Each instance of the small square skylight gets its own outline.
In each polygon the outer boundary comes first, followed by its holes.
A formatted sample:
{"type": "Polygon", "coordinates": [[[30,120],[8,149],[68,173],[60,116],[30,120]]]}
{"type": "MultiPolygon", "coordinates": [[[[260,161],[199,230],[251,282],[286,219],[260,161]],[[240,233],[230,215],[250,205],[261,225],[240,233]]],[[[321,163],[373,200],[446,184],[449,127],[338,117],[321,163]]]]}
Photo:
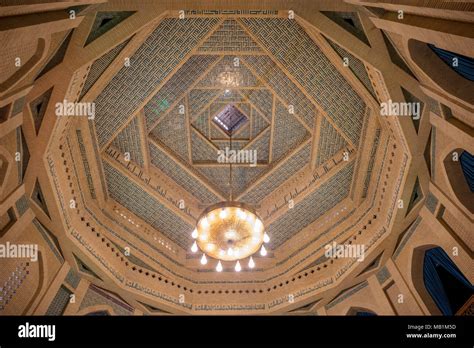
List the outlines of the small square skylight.
{"type": "Polygon", "coordinates": [[[243,125],[249,120],[235,105],[229,104],[218,114],[214,116],[213,121],[223,130],[230,135],[239,129],[243,125]]]}

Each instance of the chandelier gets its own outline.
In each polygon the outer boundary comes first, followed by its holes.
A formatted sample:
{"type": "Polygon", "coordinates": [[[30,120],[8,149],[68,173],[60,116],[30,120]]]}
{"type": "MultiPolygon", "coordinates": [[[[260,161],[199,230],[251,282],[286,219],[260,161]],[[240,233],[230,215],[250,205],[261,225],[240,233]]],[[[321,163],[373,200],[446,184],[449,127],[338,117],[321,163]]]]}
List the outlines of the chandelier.
{"type": "Polygon", "coordinates": [[[216,267],[216,271],[220,272],[223,270],[222,261],[236,261],[234,268],[238,273],[242,268],[241,261],[248,258],[248,266],[251,270],[255,265],[252,255],[259,251],[261,256],[265,256],[267,252],[263,244],[269,242],[269,237],[264,230],[264,226],[262,221],[254,210],[248,206],[237,202],[221,202],[206,209],[199,218],[196,227],[191,235],[195,240],[190,250],[195,253],[200,249],[203,253],[201,259],[201,264],[204,265],[208,263],[208,257],[218,260],[216,267]]]}
{"type": "MultiPolygon", "coordinates": [[[[242,203],[233,201],[232,196],[232,162],[229,161],[230,166],[229,175],[229,183],[230,189],[229,200],[211,206],[206,209],[197,220],[196,228],[192,232],[193,243],[191,249],[192,253],[202,252],[202,256],[200,261],[202,265],[208,264],[208,257],[217,260],[216,269],[217,272],[222,272],[223,268],[222,262],[235,262],[234,268],[236,272],[240,272],[242,268],[241,262],[246,259],[249,270],[255,268],[255,262],[252,256],[259,251],[261,256],[267,256],[267,251],[264,245],[271,240],[265,231],[263,222],[254,209],[247,205],[242,203]]],[[[232,150],[232,133],[230,133],[230,147],[232,150]]]]}

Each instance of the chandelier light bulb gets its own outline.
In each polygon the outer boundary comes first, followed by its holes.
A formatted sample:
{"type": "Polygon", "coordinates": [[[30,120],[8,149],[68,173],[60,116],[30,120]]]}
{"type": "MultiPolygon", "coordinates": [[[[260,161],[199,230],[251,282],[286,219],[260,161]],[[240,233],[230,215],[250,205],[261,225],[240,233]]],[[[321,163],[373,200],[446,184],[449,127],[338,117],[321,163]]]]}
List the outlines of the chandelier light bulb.
{"type": "Polygon", "coordinates": [[[225,219],[227,216],[227,211],[226,209],[222,209],[219,214],[219,216],[221,219],[225,219]]]}
{"type": "Polygon", "coordinates": [[[267,252],[264,246],[262,245],[260,252],[261,257],[262,256],[266,256],[267,254],[267,252]]]}
{"type": "Polygon", "coordinates": [[[233,256],[234,252],[232,248],[230,248],[227,250],[227,254],[230,256],[233,256]]]}
{"type": "Polygon", "coordinates": [[[191,235],[193,239],[197,239],[198,235],[198,233],[197,229],[194,229],[191,235]]]}
{"type": "Polygon", "coordinates": [[[242,209],[238,209],[237,214],[240,219],[245,220],[247,215],[242,209]]]}
{"type": "Polygon", "coordinates": [[[191,250],[193,253],[197,252],[198,248],[196,241],[194,241],[193,246],[192,244],[191,250]]]}
{"type": "Polygon", "coordinates": [[[219,261],[216,267],[216,271],[218,272],[222,272],[223,268],[221,262],[222,261],[219,261]]]}
{"type": "Polygon", "coordinates": [[[209,227],[209,223],[207,219],[208,218],[204,218],[203,220],[202,218],[202,226],[203,228],[207,228],[209,227]]]}
{"type": "Polygon", "coordinates": [[[255,267],[255,263],[252,257],[250,257],[249,262],[248,264],[249,268],[253,269],[255,267]]]}
{"type": "Polygon", "coordinates": [[[268,243],[270,240],[270,238],[266,232],[265,231],[263,239],[264,243],[268,243]]]}
{"type": "Polygon", "coordinates": [[[207,263],[207,259],[205,254],[204,253],[200,261],[200,262],[202,265],[206,265],[207,263]]]}
{"type": "Polygon", "coordinates": [[[241,270],[241,266],[239,261],[238,260],[235,266],[235,270],[236,272],[240,272],[241,270]]]}

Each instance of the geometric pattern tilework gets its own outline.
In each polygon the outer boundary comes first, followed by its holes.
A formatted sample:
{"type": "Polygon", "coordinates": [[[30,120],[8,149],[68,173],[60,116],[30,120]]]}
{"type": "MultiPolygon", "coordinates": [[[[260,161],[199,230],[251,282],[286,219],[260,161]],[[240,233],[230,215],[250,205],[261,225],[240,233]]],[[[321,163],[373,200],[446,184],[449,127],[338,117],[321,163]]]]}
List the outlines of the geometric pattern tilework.
{"type": "Polygon", "coordinates": [[[211,124],[210,135],[212,140],[213,139],[226,139],[228,138],[227,134],[226,134],[222,131],[220,129],[213,121],[211,124]]]}
{"type": "MultiPolygon", "coordinates": [[[[88,131],[91,140],[94,153],[96,159],[100,159],[99,148],[97,142],[96,136],[95,123],[93,122],[88,122],[88,131]]],[[[103,169],[101,165],[100,164],[97,168],[99,172],[100,185],[101,187],[103,196],[107,199],[108,199],[108,195],[105,182],[103,171],[103,169]]]]}
{"type": "Polygon", "coordinates": [[[190,241],[189,235],[193,227],[163,205],[156,199],[113,167],[104,161],[104,169],[110,197],[145,221],[173,241],[185,249],[190,241]]]}
{"type": "Polygon", "coordinates": [[[201,175],[205,177],[213,187],[217,189],[224,197],[228,197],[230,192],[229,188],[229,180],[230,166],[223,166],[221,167],[200,167],[197,169],[201,175]]]}
{"type": "MultiPolygon", "coordinates": [[[[247,121],[248,120],[251,113],[251,105],[247,103],[239,103],[234,105],[236,106],[236,107],[240,109],[240,111],[247,117],[247,121]]],[[[236,129],[233,131],[235,132],[238,130],[236,129]]],[[[245,124],[247,123],[242,123],[245,124]]]]}
{"type": "Polygon", "coordinates": [[[344,49],[332,41],[326,38],[326,39],[331,46],[338,54],[342,58],[348,58],[349,66],[351,70],[363,84],[373,97],[377,96],[374,91],[366,69],[364,63],[360,60],[344,49]]]}
{"type": "MultiPolygon", "coordinates": [[[[176,154],[180,156],[182,160],[188,161],[188,149],[186,119],[186,115],[179,113],[179,108],[175,107],[166,114],[152,131],[150,135],[155,139],[162,143],[172,150],[176,154]]],[[[183,105],[184,99],[179,103],[183,105]]]]}
{"type": "Polygon", "coordinates": [[[273,19],[259,20],[248,18],[244,19],[244,22],[262,43],[302,86],[325,111],[335,123],[352,141],[354,145],[358,144],[362,128],[365,110],[365,104],[351,86],[337,70],[321,50],[312,40],[304,30],[295,20],[285,19],[273,19]],[[349,116],[352,122],[347,122],[349,116]]]}
{"type": "Polygon", "coordinates": [[[252,111],[253,117],[252,127],[251,138],[253,138],[257,136],[262,130],[266,128],[269,124],[260,114],[257,110],[253,109],[252,111]]]}
{"type": "Polygon", "coordinates": [[[191,135],[191,140],[192,144],[191,146],[192,154],[192,158],[194,162],[205,161],[213,162],[217,162],[218,156],[217,149],[210,144],[197,134],[195,130],[192,130],[191,135]]]}
{"type": "Polygon", "coordinates": [[[144,159],[142,151],[142,140],[140,136],[139,127],[139,121],[138,117],[134,117],[130,122],[117,136],[113,141],[112,144],[115,147],[124,155],[127,151],[130,155],[130,160],[142,167],[144,166],[144,159]]]}
{"type": "MultiPolygon", "coordinates": [[[[245,148],[251,143],[248,139],[249,129],[249,125],[247,124],[243,126],[241,131],[237,132],[236,139],[232,138],[232,143],[229,142],[230,138],[226,139],[221,139],[215,140],[214,138],[213,143],[221,150],[226,151],[226,148],[234,150],[240,150],[245,148]]],[[[252,145],[246,149],[256,150],[255,145],[252,145]]],[[[259,150],[263,151],[262,144],[259,148],[259,150]]],[[[269,149],[267,149],[264,151],[268,153],[269,149]]]]}
{"type": "Polygon", "coordinates": [[[233,181],[233,190],[234,196],[239,195],[244,190],[254,181],[263,174],[266,170],[265,168],[253,167],[233,167],[232,171],[233,181]]]}
{"type": "Polygon", "coordinates": [[[288,105],[293,105],[294,107],[295,113],[303,119],[307,126],[312,127],[314,122],[316,111],[314,106],[308,98],[304,94],[278,67],[268,56],[248,56],[244,58],[246,64],[250,66],[259,76],[263,80],[271,87],[272,87],[281,99],[288,105]]]}
{"type": "Polygon", "coordinates": [[[272,102],[273,98],[272,94],[269,90],[255,89],[251,89],[249,90],[241,90],[240,93],[245,97],[265,116],[269,119],[271,119],[272,111],[272,102]]]}
{"type": "Polygon", "coordinates": [[[138,106],[164,79],[208,32],[217,23],[217,19],[209,18],[194,18],[186,20],[172,19],[164,19],[136,52],[130,57],[131,65],[122,67],[121,69],[95,100],[96,106],[96,114],[95,123],[99,145],[102,146],[109,141],[118,128],[129,118],[131,114],[138,106]]]}
{"type": "Polygon", "coordinates": [[[250,204],[259,204],[259,202],[293,175],[303,168],[308,163],[311,150],[311,144],[307,144],[295,154],[286,160],[286,162],[276,169],[257,185],[242,197],[241,201],[250,204]]]}
{"type": "Polygon", "coordinates": [[[203,90],[197,89],[192,89],[189,94],[189,104],[191,119],[194,119],[205,106],[210,103],[213,98],[216,97],[219,92],[219,89],[210,89],[212,90],[207,89],[203,90]]]}
{"type": "Polygon", "coordinates": [[[217,87],[221,88],[232,87],[255,87],[260,85],[260,83],[256,77],[242,64],[235,66],[234,59],[239,58],[234,56],[224,56],[218,64],[197,84],[197,88],[206,87],[217,87]]]}
{"type": "MultiPolygon", "coordinates": [[[[231,194],[243,202],[256,205],[308,165],[311,157],[311,132],[320,116],[316,102],[327,114],[320,123],[316,165],[320,166],[351,142],[357,146],[361,137],[366,107],[364,102],[326,56],[296,21],[273,17],[229,19],[209,18],[200,17],[183,20],[168,18],[162,21],[131,58],[131,66],[122,68],[96,99],[96,119],[94,123],[100,147],[109,142],[122,153],[130,152],[131,161],[144,166],[143,140],[148,147],[151,165],[205,205],[216,203],[231,194]],[[256,167],[238,165],[232,167],[233,187],[229,187],[229,166],[203,166],[204,162],[217,162],[217,150],[229,146],[229,136],[214,119],[229,107],[235,108],[245,121],[232,134],[232,149],[257,150],[258,163],[268,165],[256,167]],[[150,97],[144,109],[146,128],[152,142],[140,137],[141,120],[131,114],[150,97]],[[207,36],[206,42],[198,48],[197,43],[207,36]],[[192,54],[192,49],[198,49],[201,54],[192,54]],[[261,177],[261,182],[251,187],[261,177]],[[218,29],[209,36],[214,27],[218,29]],[[188,128],[189,119],[193,125],[188,128]]],[[[112,198],[182,247],[187,248],[190,242],[189,232],[193,227],[114,167],[104,161],[104,170],[109,193],[112,198]]],[[[348,163],[342,170],[311,193],[286,214],[283,222],[271,226],[273,248],[283,243],[347,196],[350,188],[354,163],[348,163]]],[[[372,87],[363,63],[335,44],[330,43],[339,54],[350,57],[350,68],[372,94],[372,87]]],[[[94,62],[103,71],[123,48],[116,47],[94,62]]],[[[232,129],[234,120],[222,117],[221,121],[232,129]]]]}
{"type": "Polygon", "coordinates": [[[203,203],[208,204],[216,203],[221,200],[217,196],[206,188],[196,179],[180,167],[176,162],[171,159],[159,148],[153,144],[149,143],[150,160],[153,165],[163,172],[185,190],[190,193],[203,203]]]}
{"type": "Polygon", "coordinates": [[[356,12],[332,12],[322,11],[321,13],[323,14],[338,24],[346,30],[358,38],[369,46],[371,46],[366,36],[362,25],[356,12]]]}
{"type": "Polygon", "coordinates": [[[316,160],[316,166],[319,166],[336,154],[340,150],[347,146],[347,142],[345,140],[333,127],[323,116],[321,124],[320,136],[318,148],[318,152],[316,160]]]}
{"type": "Polygon", "coordinates": [[[354,161],[346,166],[300,202],[295,205],[293,209],[289,209],[287,213],[279,218],[268,227],[269,234],[272,236],[271,244],[271,248],[275,249],[304,228],[320,217],[327,211],[331,209],[348,196],[354,167],[354,161]]]}
{"type": "Polygon", "coordinates": [[[224,104],[226,105],[230,103],[245,103],[246,101],[244,97],[237,91],[231,89],[229,94],[223,93],[213,102],[216,104],[224,104]]]}
{"type": "MultiPolygon", "coordinates": [[[[210,137],[208,117],[208,115],[207,111],[205,111],[197,117],[195,121],[192,122],[192,125],[202,134],[208,138],[210,137]]],[[[193,115],[195,114],[190,114],[193,115]]]]}
{"type": "Polygon", "coordinates": [[[269,158],[270,138],[271,133],[269,129],[268,129],[255,141],[249,146],[246,147],[247,150],[254,150],[256,151],[257,159],[258,162],[268,162],[269,158]]]}
{"type": "Polygon", "coordinates": [[[287,154],[290,151],[300,144],[310,136],[310,134],[298,120],[278,101],[276,104],[274,127],[273,149],[272,160],[277,161],[287,154]]]}
{"type": "Polygon", "coordinates": [[[46,313],[47,316],[59,316],[63,314],[70,300],[70,295],[73,293],[65,287],[64,286],[60,286],[60,287],[47,310],[46,313]]]}
{"type": "MultiPolygon", "coordinates": [[[[232,140],[232,144],[230,144],[230,137],[229,139],[223,140],[212,140],[213,144],[219,148],[219,150],[225,151],[227,149],[226,148],[234,150],[240,150],[244,148],[249,143],[248,140],[232,140]]],[[[239,132],[239,138],[240,136],[241,132],[240,134],[239,132]]]]}
{"type": "Polygon", "coordinates": [[[250,137],[250,124],[246,123],[248,124],[244,124],[236,134],[236,135],[238,138],[249,139],[250,137]]]}
{"type": "Polygon", "coordinates": [[[79,99],[81,99],[97,81],[103,73],[107,68],[119,54],[126,45],[127,45],[131,38],[126,40],[109,51],[96,60],[92,65],[87,76],[86,80],[82,89],[81,94],[79,99]]]}
{"type": "MultiPolygon", "coordinates": [[[[191,87],[207,68],[219,58],[216,56],[206,56],[193,56],[189,58],[152,98],[146,105],[144,109],[145,111],[146,120],[148,130],[150,130],[154,123],[162,117],[168,111],[170,106],[184,96],[187,89],[191,87]]],[[[183,100],[180,105],[185,105],[183,100]]]]}
{"type": "Polygon", "coordinates": [[[239,24],[233,19],[228,19],[223,21],[223,22],[219,27],[205,42],[198,50],[204,52],[240,51],[251,52],[258,52],[262,50],[245,32],[239,24]]]}
{"type": "MultiPolygon", "coordinates": [[[[244,190],[253,181],[265,171],[265,169],[256,167],[238,167],[234,166],[232,169],[232,179],[233,183],[232,188],[234,197],[244,190]]],[[[230,196],[229,176],[230,170],[229,165],[221,168],[209,167],[199,168],[199,170],[211,183],[215,187],[226,197],[230,196]]]]}

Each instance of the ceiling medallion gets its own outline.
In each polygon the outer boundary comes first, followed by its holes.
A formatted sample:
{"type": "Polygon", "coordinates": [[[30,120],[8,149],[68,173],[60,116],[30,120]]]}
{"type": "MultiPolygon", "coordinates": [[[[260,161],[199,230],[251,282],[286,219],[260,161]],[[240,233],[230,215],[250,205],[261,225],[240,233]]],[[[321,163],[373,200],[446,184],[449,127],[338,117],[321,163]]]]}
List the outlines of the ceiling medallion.
{"type": "Polygon", "coordinates": [[[255,210],[244,204],[236,202],[222,202],[207,208],[199,218],[192,236],[195,240],[190,250],[195,253],[200,249],[203,253],[201,259],[201,264],[204,265],[208,263],[208,257],[218,260],[216,267],[217,273],[223,270],[222,262],[232,261],[236,261],[234,268],[238,273],[242,268],[240,261],[248,258],[247,266],[251,269],[255,267],[255,262],[251,256],[260,250],[260,255],[265,256],[267,252],[263,244],[269,242],[269,237],[265,231],[263,223],[255,211],[255,210]]]}

